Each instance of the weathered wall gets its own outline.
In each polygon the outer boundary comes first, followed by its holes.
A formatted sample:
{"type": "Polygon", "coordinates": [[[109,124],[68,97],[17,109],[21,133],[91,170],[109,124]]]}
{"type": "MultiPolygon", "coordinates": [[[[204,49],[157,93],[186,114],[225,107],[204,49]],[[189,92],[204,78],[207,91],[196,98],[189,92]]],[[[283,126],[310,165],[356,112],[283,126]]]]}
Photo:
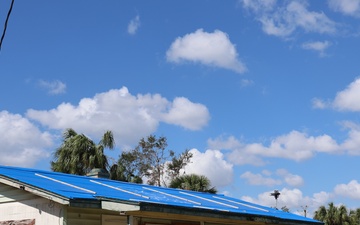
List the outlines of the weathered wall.
{"type": "Polygon", "coordinates": [[[63,224],[63,206],[59,204],[44,198],[39,197],[25,191],[18,189],[2,184],[0,184],[0,222],[14,221],[27,220],[31,220],[35,219],[35,225],[63,224]]]}
{"type": "Polygon", "coordinates": [[[126,225],[127,223],[127,217],[125,216],[120,216],[118,212],[114,212],[105,210],[95,209],[86,209],[82,208],[68,207],[66,211],[67,217],[66,221],[66,225],[121,225],[126,225]]]}

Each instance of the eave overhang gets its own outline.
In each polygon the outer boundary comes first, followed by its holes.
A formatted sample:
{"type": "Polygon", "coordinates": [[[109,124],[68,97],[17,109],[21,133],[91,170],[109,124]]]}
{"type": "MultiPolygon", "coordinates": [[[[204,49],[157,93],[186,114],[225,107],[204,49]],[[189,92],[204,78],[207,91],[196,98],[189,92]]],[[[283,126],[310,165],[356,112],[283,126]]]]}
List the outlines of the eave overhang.
{"type": "Polygon", "coordinates": [[[93,199],[85,198],[69,198],[34,186],[6,176],[0,175],[0,183],[29,192],[33,194],[58,203],[62,205],[67,205],[71,207],[92,208],[108,210],[118,212],[122,214],[143,216],[155,213],[158,215],[182,215],[187,217],[202,218],[210,218],[215,219],[242,222],[245,224],[267,224],[290,225],[323,225],[324,223],[317,221],[295,220],[273,216],[261,215],[255,214],[224,211],[216,209],[201,207],[187,207],[161,204],[150,202],[140,202],[106,198],[94,195],[93,199]]]}
{"type": "Polygon", "coordinates": [[[248,223],[276,224],[281,225],[321,225],[325,224],[321,222],[303,221],[279,218],[274,216],[270,216],[254,215],[246,213],[242,214],[243,213],[237,213],[226,211],[202,208],[191,208],[175,206],[155,204],[153,203],[149,203],[143,202],[145,203],[140,203],[140,212],[150,212],[155,213],[153,212],[168,214],[178,214],[190,216],[196,216],[206,218],[204,217],[219,219],[224,219],[236,221],[240,221],[247,224],[248,223]]]}
{"type": "Polygon", "coordinates": [[[63,205],[69,205],[70,201],[70,199],[60,195],[41,189],[15,179],[0,175],[0,183],[13,187],[17,189],[23,190],[33,194],[37,196],[45,198],[63,205]]]}

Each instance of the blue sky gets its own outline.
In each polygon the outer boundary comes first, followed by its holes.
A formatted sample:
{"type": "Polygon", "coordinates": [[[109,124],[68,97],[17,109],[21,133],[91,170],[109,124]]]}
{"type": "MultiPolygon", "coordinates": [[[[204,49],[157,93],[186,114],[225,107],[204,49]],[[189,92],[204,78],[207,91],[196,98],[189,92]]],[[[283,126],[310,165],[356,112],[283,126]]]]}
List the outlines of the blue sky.
{"type": "MultiPolygon", "coordinates": [[[[167,136],[169,148],[180,153],[189,148],[194,153],[193,162],[184,170],[208,176],[220,193],[269,206],[275,206],[275,199],[269,195],[275,188],[281,192],[278,207],[286,206],[294,213],[301,214],[304,207],[311,215],[315,209],[330,202],[354,208],[359,208],[360,184],[358,172],[360,155],[360,65],[359,60],[360,44],[360,0],[305,1],[301,0],[175,1],[96,1],[92,0],[58,1],[33,0],[15,2],[0,55],[0,164],[36,168],[48,170],[52,154],[61,142],[61,132],[70,127],[96,140],[107,130],[113,130],[117,148],[108,154],[115,159],[123,151],[134,147],[140,138],[153,134],[167,136]]],[[[0,21],[4,22],[10,1],[0,1],[0,21]]]]}

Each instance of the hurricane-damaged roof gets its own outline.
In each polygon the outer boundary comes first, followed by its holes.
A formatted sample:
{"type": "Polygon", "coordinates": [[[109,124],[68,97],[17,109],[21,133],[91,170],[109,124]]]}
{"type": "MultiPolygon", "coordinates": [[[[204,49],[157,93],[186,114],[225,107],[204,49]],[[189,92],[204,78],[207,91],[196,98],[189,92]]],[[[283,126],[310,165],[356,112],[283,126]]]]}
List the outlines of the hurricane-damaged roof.
{"type": "Polygon", "coordinates": [[[123,182],[105,179],[74,175],[33,169],[3,166],[0,166],[0,183],[31,192],[40,196],[49,198],[62,204],[69,204],[81,201],[90,202],[95,202],[119,203],[131,206],[140,206],[144,205],[153,207],[169,207],[190,210],[201,210],[207,213],[227,213],[234,215],[249,217],[253,216],[261,218],[274,219],[277,221],[290,221],[303,224],[323,224],[321,222],[308,218],[279,210],[270,207],[266,207],[223,195],[191,191],[179,189],[161,187],[123,182]]]}

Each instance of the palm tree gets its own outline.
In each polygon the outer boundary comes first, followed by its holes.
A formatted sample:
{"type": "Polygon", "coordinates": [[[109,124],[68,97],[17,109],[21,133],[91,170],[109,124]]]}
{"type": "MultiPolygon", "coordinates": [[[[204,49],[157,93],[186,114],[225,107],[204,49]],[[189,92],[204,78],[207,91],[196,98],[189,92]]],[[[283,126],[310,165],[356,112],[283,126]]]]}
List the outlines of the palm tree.
{"type": "Polygon", "coordinates": [[[349,217],[347,208],[343,205],[342,205],[337,208],[335,219],[336,217],[336,223],[342,225],[349,225],[350,221],[350,217],[349,217]]]}
{"type": "Polygon", "coordinates": [[[115,144],[112,132],[110,131],[106,131],[103,136],[101,140],[97,145],[89,138],[85,135],[76,133],[73,129],[69,128],[63,134],[63,142],[61,146],[57,148],[54,154],[54,161],[51,162],[51,168],[53,171],[80,175],[84,175],[94,168],[99,168],[108,170],[109,166],[108,160],[104,152],[105,148],[113,149],[115,144]]]}
{"type": "Polygon", "coordinates": [[[315,211],[314,216],[313,218],[320,221],[325,222],[327,213],[326,207],[325,206],[321,206],[318,208],[319,209],[315,211]]]}
{"type": "Polygon", "coordinates": [[[332,202],[328,204],[328,209],[324,206],[320,206],[318,210],[314,212],[314,219],[321,221],[325,223],[325,225],[348,225],[352,224],[350,216],[349,216],[347,208],[343,205],[336,207],[333,202],[332,202]]]}
{"type": "Polygon", "coordinates": [[[211,187],[211,185],[210,181],[206,176],[194,174],[190,174],[188,175],[183,175],[172,180],[169,186],[171,188],[178,188],[182,189],[195,191],[212,193],[216,193],[217,191],[215,187],[211,187]]]}
{"type": "Polygon", "coordinates": [[[358,208],[354,210],[350,210],[349,215],[349,220],[350,220],[349,224],[352,225],[359,225],[360,223],[360,208],[358,208]]]}

